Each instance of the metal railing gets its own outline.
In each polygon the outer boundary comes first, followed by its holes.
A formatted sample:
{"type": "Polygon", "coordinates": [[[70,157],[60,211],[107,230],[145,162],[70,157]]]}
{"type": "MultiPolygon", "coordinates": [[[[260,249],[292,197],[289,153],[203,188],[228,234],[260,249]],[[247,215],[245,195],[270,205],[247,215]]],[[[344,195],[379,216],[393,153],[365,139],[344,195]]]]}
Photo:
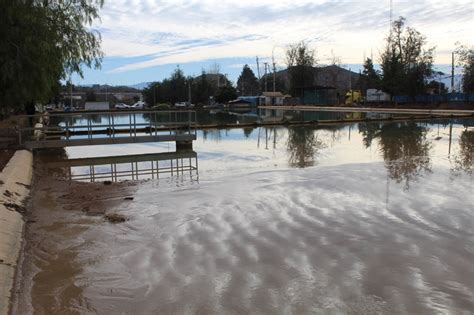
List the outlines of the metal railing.
{"type": "Polygon", "coordinates": [[[34,147],[48,146],[47,142],[55,141],[56,146],[81,145],[94,144],[94,142],[107,143],[117,143],[113,139],[122,138],[118,143],[154,141],[172,141],[174,136],[193,135],[195,140],[196,132],[196,111],[127,111],[121,112],[102,111],[104,112],[83,113],[79,112],[65,113],[51,113],[32,115],[23,115],[33,122],[33,127],[19,128],[19,144],[34,147]],[[107,141],[96,141],[101,139],[107,141]],[[169,137],[160,137],[164,135],[169,137]]]}

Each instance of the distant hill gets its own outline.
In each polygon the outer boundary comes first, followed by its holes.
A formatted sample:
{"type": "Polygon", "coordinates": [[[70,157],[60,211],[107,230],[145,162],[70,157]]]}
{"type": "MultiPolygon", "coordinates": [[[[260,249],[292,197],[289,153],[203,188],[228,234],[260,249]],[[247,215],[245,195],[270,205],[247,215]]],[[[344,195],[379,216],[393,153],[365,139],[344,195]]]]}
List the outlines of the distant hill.
{"type": "Polygon", "coordinates": [[[148,85],[152,82],[142,82],[140,83],[139,83],[131,85],[126,85],[128,86],[139,90],[143,90],[144,88],[148,87],[148,85]]]}

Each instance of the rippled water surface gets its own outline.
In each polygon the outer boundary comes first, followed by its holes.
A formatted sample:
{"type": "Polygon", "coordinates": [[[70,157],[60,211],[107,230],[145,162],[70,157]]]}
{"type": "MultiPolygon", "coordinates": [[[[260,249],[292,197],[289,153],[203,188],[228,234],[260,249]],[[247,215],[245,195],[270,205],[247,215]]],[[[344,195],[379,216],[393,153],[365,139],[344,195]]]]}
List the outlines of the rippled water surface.
{"type": "Polygon", "coordinates": [[[194,146],[196,161],[189,159],[192,168],[160,173],[144,172],[157,166],[147,159],[135,160],[146,153],[163,169],[188,165],[188,158],[160,154],[174,151],[174,144],[151,144],[70,148],[63,152],[37,154],[35,191],[32,198],[20,293],[17,300],[17,313],[60,314],[90,313],[107,314],[401,314],[470,314],[474,309],[474,209],[473,184],[474,130],[469,120],[424,123],[406,122],[402,123],[337,125],[329,127],[260,128],[199,131],[194,146]],[[78,158],[135,155],[129,162],[110,157],[105,163],[78,158]],[[114,224],[104,219],[104,214],[122,214],[128,221],[114,224]],[[122,182],[114,176],[114,165],[125,172],[124,178],[144,180],[122,182]],[[90,174],[110,174],[111,185],[105,185],[90,174]],[[77,175],[97,183],[86,183],[67,180],[77,175]],[[66,157],[76,165],[63,164],[66,157]]]}

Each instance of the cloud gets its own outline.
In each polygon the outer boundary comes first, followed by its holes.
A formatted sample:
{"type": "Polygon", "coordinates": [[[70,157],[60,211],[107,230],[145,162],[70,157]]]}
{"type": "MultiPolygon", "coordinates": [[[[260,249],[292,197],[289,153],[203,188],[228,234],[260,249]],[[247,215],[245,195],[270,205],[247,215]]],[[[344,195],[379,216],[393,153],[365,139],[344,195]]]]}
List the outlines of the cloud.
{"type": "MultiPolygon", "coordinates": [[[[317,50],[319,58],[323,59],[333,50],[335,54],[341,57],[344,63],[361,63],[364,54],[380,49],[389,28],[389,1],[373,1],[367,0],[353,1],[341,0],[325,1],[273,1],[268,0],[252,1],[247,0],[233,1],[143,1],[137,0],[129,1],[107,1],[101,15],[102,23],[96,26],[102,32],[103,46],[106,56],[126,58],[133,57],[146,57],[145,61],[136,62],[132,61],[114,69],[114,73],[141,69],[168,64],[177,64],[223,58],[240,57],[271,56],[273,50],[278,63],[283,63],[284,49],[288,43],[307,39],[317,50]]],[[[430,45],[435,45],[442,50],[452,49],[456,40],[473,43],[474,15],[474,2],[470,0],[462,1],[437,1],[433,0],[397,1],[393,0],[393,19],[403,14],[407,19],[407,23],[426,35],[430,45]]],[[[447,54],[441,54],[442,59],[447,54]]]]}

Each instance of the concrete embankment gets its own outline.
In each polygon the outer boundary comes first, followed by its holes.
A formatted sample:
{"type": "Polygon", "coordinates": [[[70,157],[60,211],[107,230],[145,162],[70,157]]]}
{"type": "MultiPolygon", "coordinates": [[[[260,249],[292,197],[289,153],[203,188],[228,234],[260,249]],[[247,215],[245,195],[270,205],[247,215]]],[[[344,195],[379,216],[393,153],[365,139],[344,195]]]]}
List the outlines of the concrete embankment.
{"type": "Polygon", "coordinates": [[[32,171],[33,157],[31,152],[24,150],[16,152],[0,174],[0,315],[6,315],[9,311],[16,269],[21,248],[24,223],[23,215],[24,209],[24,203],[29,194],[32,175],[32,171]]]}

